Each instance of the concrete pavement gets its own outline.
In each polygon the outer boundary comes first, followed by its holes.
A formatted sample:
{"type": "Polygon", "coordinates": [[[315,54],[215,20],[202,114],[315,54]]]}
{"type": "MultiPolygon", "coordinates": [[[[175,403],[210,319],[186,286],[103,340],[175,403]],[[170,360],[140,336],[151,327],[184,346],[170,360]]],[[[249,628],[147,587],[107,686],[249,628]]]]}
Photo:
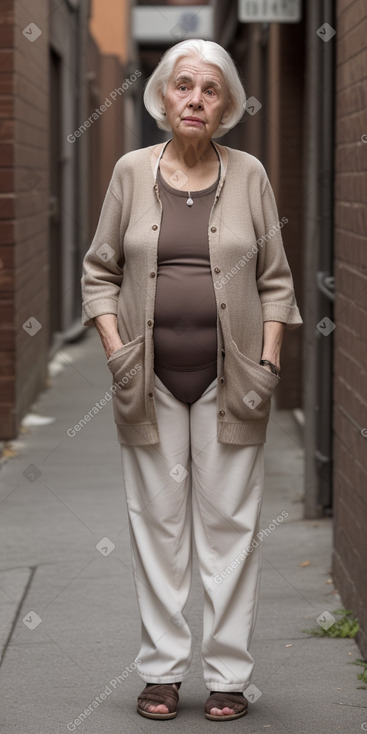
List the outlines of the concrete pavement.
{"type": "MultiPolygon", "coordinates": [[[[143,685],[133,666],[139,648],[140,630],[131,567],[127,517],[121,485],[120,457],[110,401],[80,430],[72,429],[110,387],[111,378],[97,334],[91,328],[84,339],[61,350],[53,361],[50,384],[31,409],[33,415],[47,417],[51,421],[37,426],[32,418],[12,446],[15,456],[2,463],[0,500],[2,552],[0,570],[0,640],[4,651],[1,668],[1,730],[8,734],[61,734],[72,730],[87,734],[147,732],[163,727],[167,732],[208,732],[217,726],[203,717],[203,706],[207,693],[202,680],[200,654],[202,591],[196,563],[190,600],[185,614],[194,637],[194,654],[190,676],[180,689],[180,713],[174,722],[147,721],[135,713],[136,698],[143,685]],[[78,717],[88,706],[90,712],[81,722],[78,717]]],[[[252,684],[256,687],[248,716],[225,725],[233,731],[270,732],[277,734],[329,734],[366,731],[367,727],[366,691],[359,687],[359,667],[347,664],[361,656],[355,641],[306,636],[301,630],[315,625],[318,615],[342,606],[331,579],[332,520],[303,521],[302,488],[303,451],[298,430],[291,411],[277,411],[273,405],[266,445],[266,485],[260,529],[269,529],[261,542],[263,562],[259,612],[251,649],[256,662],[252,684]],[[286,519],[273,527],[273,519],[285,512],[286,519]]]]}

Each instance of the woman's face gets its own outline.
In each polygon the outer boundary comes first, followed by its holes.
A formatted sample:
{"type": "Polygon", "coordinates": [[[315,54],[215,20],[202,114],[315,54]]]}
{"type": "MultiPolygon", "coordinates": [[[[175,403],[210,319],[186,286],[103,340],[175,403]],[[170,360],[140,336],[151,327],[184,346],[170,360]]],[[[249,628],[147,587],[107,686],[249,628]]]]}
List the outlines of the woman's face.
{"type": "Polygon", "coordinates": [[[202,60],[198,55],[194,54],[178,60],[168,81],[164,103],[167,118],[172,128],[172,132],[185,139],[210,139],[217,129],[229,103],[229,96],[227,86],[219,68],[202,60]]]}

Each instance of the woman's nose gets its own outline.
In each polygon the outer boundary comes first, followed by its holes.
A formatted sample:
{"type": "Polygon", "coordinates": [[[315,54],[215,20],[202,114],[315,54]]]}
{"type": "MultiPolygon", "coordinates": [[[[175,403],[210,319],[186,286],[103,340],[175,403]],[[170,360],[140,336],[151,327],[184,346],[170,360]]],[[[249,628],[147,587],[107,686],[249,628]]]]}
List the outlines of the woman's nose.
{"type": "Polygon", "coordinates": [[[190,102],[189,104],[197,106],[198,105],[202,104],[202,92],[200,88],[197,88],[193,89],[191,97],[190,102]]]}

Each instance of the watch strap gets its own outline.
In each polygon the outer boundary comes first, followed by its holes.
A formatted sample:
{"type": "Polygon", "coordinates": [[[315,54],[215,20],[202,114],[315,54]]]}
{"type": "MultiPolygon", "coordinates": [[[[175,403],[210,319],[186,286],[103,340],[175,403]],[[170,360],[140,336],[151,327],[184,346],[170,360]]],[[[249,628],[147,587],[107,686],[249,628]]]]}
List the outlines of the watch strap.
{"type": "Polygon", "coordinates": [[[275,365],[270,361],[266,359],[261,359],[260,361],[260,365],[269,365],[271,369],[272,373],[278,376],[278,371],[276,365],[275,365]]]}

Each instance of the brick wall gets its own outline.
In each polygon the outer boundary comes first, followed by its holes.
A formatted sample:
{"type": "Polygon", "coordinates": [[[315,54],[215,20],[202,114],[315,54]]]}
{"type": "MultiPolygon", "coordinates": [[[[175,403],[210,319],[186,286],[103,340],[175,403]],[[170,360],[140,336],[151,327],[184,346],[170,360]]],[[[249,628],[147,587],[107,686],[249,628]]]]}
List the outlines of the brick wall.
{"type": "Polygon", "coordinates": [[[367,253],[366,242],[367,220],[367,141],[367,115],[367,5],[356,0],[338,0],[337,9],[336,137],[335,228],[335,264],[336,290],[334,343],[335,347],[334,361],[334,536],[333,569],[335,579],[345,607],[352,609],[359,618],[362,629],[358,641],[363,653],[367,657],[367,600],[366,567],[367,546],[366,539],[367,515],[367,439],[360,430],[367,427],[367,253]]]}
{"type": "Polygon", "coordinates": [[[1,157],[0,222],[1,293],[0,302],[0,414],[0,439],[8,439],[16,436],[20,420],[35,397],[45,384],[47,369],[48,339],[48,6],[47,0],[33,0],[31,13],[19,0],[2,0],[0,11],[0,135],[1,157]],[[38,31],[31,23],[41,29],[41,35],[33,41],[38,31]],[[26,37],[23,32],[27,27],[29,31],[26,37]]]}

